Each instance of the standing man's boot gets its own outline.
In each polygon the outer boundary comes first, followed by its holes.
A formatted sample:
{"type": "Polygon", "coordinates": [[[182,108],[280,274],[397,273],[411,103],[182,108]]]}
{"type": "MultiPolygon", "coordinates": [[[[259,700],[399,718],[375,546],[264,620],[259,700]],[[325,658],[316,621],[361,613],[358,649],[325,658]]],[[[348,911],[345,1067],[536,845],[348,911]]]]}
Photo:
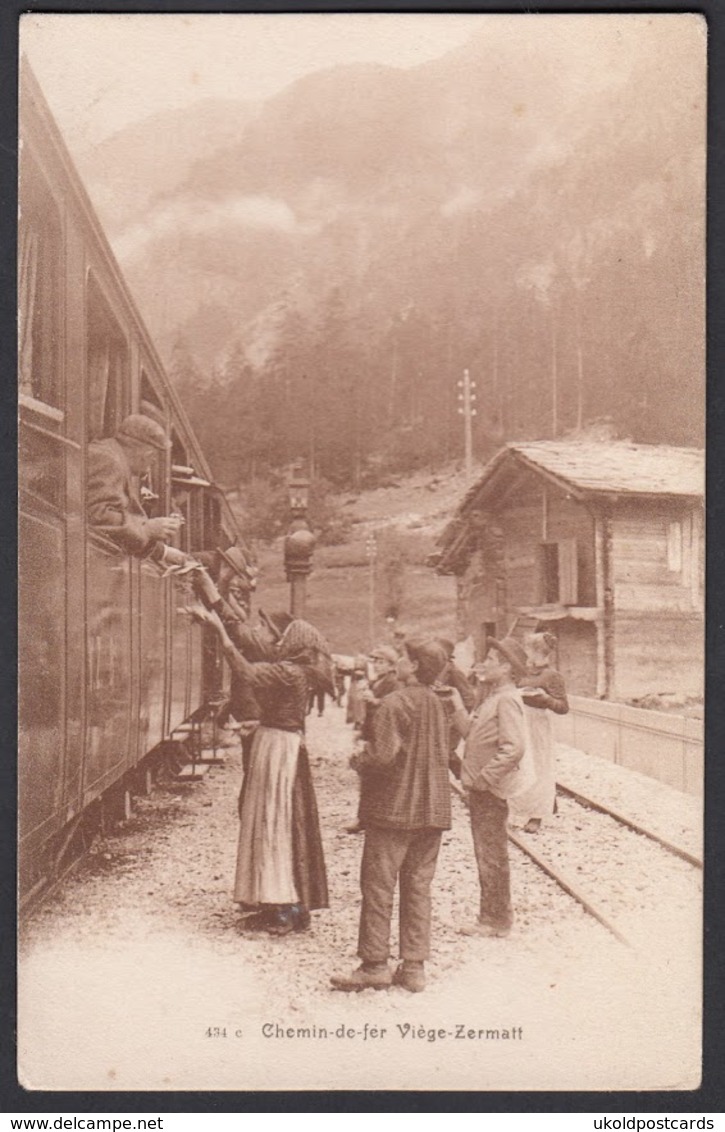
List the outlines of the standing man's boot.
{"type": "Polygon", "coordinates": [[[392,978],[387,962],[374,964],[363,962],[359,967],[348,975],[342,975],[332,976],[330,981],[334,989],[349,992],[356,992],[371,988],[378,990],[387,989],[391,986],[392,978]]]}

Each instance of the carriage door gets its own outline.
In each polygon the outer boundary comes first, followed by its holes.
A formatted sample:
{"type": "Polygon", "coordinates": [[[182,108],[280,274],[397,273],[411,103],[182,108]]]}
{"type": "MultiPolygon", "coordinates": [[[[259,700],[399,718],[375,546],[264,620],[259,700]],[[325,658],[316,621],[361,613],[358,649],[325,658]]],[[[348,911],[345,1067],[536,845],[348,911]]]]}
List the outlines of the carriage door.
{"type": "MultiPolygon", "coordinates": [[[[134,646],[139,677],[137,683],[137,701],[138,705],[137,756],[139,760],[165,737],[164,718],[166,693],[166,603],[170,582],[162,577],[158,567],[142,559],[136,570],[134,605],[134,646]]],[[[141,502],[149,518],[169,514],[168,453],[158,452],[141,485],[141,502]]],[[[141,368],[139,411],[168,428],[167,416],[162,393],[157,390],[146,370],[141,368]]]]}
{"type": "MultiPolygon", "coordinates": [[[[127,764],[132,761],[129,751],[132,694],[131,631],[131,565],[128,556],[113,543],[89,529],[87,542],[86,663],[87,699],[84,780],[84,801],[88,802],[118,778],[127,764]]],[[[87,294],[87,415],[89,440],[112,438],[129,408],[129,362],[127,342],[97,281],[89,274],[87,294]]]]}
{"type": "Polygon", "coordinates": [[[69,442],[66,435],[63,359],[63,244],[61,215],[46,181],[35,161],[24,150],[20,166],[19,289],[19,560],[18,564],[19,608],[19,753],[20,873],[21,895],[28,891],[39,877],[35,875],[36,851],[63,822],[66,798],[65,720],[66,526],[66,482],[69,442]]]}

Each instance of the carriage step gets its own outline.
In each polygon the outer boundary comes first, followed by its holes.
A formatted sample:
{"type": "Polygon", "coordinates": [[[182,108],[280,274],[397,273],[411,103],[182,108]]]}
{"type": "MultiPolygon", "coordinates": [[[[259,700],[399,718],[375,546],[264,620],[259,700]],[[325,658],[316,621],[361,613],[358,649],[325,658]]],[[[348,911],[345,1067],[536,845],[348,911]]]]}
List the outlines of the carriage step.
{"type": "Polygon", "coordinates": [[[220,748],[214,749],[209,748],[202,750],[197,762],[206,765],[222,765],[227,761],[220,748]]]}
{"type": "Polygon", "coordinates": [[[202,764],[197,762],[196,764],[186,764],[180,769],[177,775],[177,779],[188,781],[193,781],[201,779],[205,776],[209,769],[209,764],[202,764]]]}

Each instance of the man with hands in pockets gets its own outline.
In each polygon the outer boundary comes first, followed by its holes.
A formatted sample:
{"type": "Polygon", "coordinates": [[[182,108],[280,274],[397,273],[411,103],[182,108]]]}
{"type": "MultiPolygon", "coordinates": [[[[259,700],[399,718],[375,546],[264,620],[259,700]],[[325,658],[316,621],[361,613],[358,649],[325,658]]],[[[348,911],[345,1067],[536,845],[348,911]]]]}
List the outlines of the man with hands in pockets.
{"type": "Polygon", "coordinates": [[[468,796],[472,835],[480,883],[480,907],[478,919],[472,924],[458,928],[463,935],[503,937],[509,934],[513,920],[510,890],[510,874],[507,844],[508,798],[519,792],[521,785],[520,765],[526,748],[526,729],[523,703],[515,682],[525,675],[527,659],[522,645],[511,637],[499,641],[489,637],[486,658],[474,667],[475,676],[484,686],[487,693],[478,708],[469,715],[456,691],[452,694],[453,723],[466,738],[461,770],[461,783],[468,796]]]}

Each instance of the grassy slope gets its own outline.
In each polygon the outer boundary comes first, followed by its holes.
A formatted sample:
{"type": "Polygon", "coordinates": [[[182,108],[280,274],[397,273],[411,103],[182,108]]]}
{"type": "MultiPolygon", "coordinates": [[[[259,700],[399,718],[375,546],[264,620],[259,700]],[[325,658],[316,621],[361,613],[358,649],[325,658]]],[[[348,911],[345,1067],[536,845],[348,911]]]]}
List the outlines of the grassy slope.
{"type": "MultiPolygon", "coordinates": [[[[405,553],[404,593],[399,621],[405,628],[455,637],[455,580],[449,577],[438,577],[423,561],[434,548],[435,539],[465,492],[465,481],[460,472],[452,470],[401,478],[398,486],[341,497],[341,503],[354,522],[350,540],[342,546],[320,547],[315,551],[313,572],[308,581],[307,617],[326,635],[334,651],[349,654],[367,650],[373,642],[385,639],[391,631],[383,616],[386,598],[385,580],[381,568],[387,549],[393,543],[405,553]],[[370,566],[366,552],[367,539],[375,532],[379,550],[375,573],[375,599],[371,633],[370,598],[370,566]]],[[[260,579],[256,605],[269,610],[289,608],[289,587],[284,580],[281,542],[259,549],[260,579]]]]}

